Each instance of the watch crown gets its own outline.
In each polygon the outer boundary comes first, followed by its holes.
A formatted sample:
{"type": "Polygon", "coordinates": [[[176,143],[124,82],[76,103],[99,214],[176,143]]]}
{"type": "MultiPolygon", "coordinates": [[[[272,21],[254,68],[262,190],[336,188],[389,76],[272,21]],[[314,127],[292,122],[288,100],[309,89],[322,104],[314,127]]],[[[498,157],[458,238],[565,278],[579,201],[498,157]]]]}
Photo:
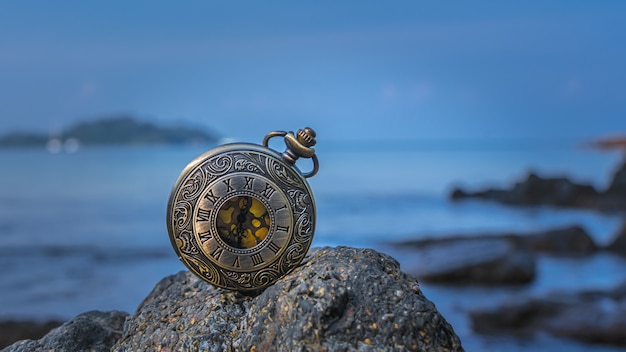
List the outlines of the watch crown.
{"type": "Polygon", "coordinates": [[[319,164],[315,151],[312,147],[316,144],[316,132],[307,126],[306,128],[298,130],[297,133],[281,131],[274,131],[267,134],[263,140],[263,146],[268,147],[269,140],[274,137],[284,137],[284,141],[287,148],[282,154],[282,160],[292,166],[293,166],[298,158],[311,158],[313,162],[313,170],[302,175],[307,178],[313,176],[318,172],[319,164]]]}
{"type": "Polygon", "coordinates": [[[311,147],[315,145],[316,143],[316,139],[315,141],[316,134],[314,130],[308,127],[306,127],[306,128],[298,130],[297,134],[297,138],[300,143],[307,147],[311,147]]]}

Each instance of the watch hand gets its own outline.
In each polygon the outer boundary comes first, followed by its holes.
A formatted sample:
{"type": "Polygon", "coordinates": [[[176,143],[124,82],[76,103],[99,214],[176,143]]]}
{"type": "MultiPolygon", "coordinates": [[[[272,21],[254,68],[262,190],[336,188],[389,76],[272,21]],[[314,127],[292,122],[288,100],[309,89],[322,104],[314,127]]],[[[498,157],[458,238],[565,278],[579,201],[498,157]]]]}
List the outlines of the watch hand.
{"type": "Polygon", "coordinates": [[[242,237],[246,236],[247,234],[246,233],[245,224],[247,220],[247,214],[249,210],[248,199],[244,198],[241,205],[240,204],[240,209],[239,213],[237,217],[237,229],[239,237],[239,244],[241,241],[242,237]]]}

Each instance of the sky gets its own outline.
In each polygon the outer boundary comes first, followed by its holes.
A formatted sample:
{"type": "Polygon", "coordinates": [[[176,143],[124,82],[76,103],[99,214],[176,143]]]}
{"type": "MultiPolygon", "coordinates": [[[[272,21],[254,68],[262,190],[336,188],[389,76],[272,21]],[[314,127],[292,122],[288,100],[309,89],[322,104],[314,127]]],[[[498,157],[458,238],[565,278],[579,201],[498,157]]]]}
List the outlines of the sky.
{"type": "Polygon", "coordinates": [[[530,139],[588,139],[626,133],[626,1],[473,1],[469,2],[381,1],[244,1],[222,2],[200,1],[0,1],[0,135],[15,130],[32,130],[53,133],[81,120],[124,114],[165,124],[181,123],[211,129],[223,136],[243,140],[256,140],[270,130],[295,130],[309,125],[321,138],[335,140],[530,139]]]}

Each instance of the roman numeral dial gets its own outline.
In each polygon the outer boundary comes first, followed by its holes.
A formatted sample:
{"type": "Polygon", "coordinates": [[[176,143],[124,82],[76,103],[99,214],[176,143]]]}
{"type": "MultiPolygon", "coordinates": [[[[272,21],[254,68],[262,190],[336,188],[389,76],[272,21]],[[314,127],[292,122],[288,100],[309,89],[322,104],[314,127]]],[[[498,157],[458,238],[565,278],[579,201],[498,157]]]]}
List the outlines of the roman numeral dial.
{"type": "Polygon", "coordinates": [[[195,238],[204,256],[211,262],[221,268],[241,272],[252,270],[259,270],[276,262],[288,244],[293,234],[293,210],[287,194],[278,184],[265,177],[248,173],[241,173],[218,178],[206,188],[198,199],[193,221],[195,238]]]}

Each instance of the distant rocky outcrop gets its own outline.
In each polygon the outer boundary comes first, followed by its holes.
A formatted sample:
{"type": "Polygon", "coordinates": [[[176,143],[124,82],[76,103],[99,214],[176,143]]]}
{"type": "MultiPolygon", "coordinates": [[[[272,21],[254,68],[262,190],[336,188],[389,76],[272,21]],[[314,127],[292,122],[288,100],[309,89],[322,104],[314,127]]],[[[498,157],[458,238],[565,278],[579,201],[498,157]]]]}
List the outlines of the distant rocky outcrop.
{"type": "MultiPolygon", "coordinates": [[[[97,315],[88,315],[99,321],[84,324],[90,328],[71,328],[82,315],[50,333],[40,340],[19,342],[7,348],[6,352],[33,350],[22,346],[45,349],[81,351],[100,351],[112,346],[111,351],[163,350],[174,351],[438,351],[463,351],[459,338],[434,305],[422,293],[416,280],[401,272],[398,263],[392,258],[369,249],[333,248],[313,249],[303,264],[264,291],[246,295],[213,287],[187,271],[164,278],[143,301],[133,315],[127,318],[122,331],[118,320],[106,323],[97,315]]],[[[97,314],[112,316],[116,313],[101,313],[97,314]]]]}
{"type": "Polygon", "coordinates": [[[546,178],[541,177],[531,172],[523,181],[516,182],[510,189],[488,189],[470,192],[457,188],[452,191],[450,197],[454,200],[458,200],[466,198],[475,198],[491,200],[506,204],[517,205],[546,205],[569,206],[584,206],[589,200],[597,197],[599,193],[593,186],[586,184],[578,184],[564,177],[546,178]]]}
{"type": "Polygon", "coordinates": [[[626,210],[626,160],[615,172],[608,187],[604,190],[598,191],[591,184],[577,183],[565,177],[544,177],[531,173],[523,180],[518,182],[508,189],[491,188],[475,191],[468,191],[461,188],[456,188],[451,191],[450,198],[456,201],[469,198],[484,199],[510,205],[525,205],[534,206],[541,205],[588,208],[611,211],[617,210],[622,211],[626,210]]]}
{"type": "Polygon", "coordinates": [[[537,333],[548,333],[552,335],[589,343],[599,343],[626,346],[626,282],[612,289],[579,292],[575,293],[565,292],[557,292],[541,297],[514,298],[495,307],[475,309],[469,313],[473,330],[479,333],[490,334],[504,334],[525,337],[531,336],[537,333]]]}
{"type": "Polygon", "coordinates": [[[158,126],[149,122],[143,122],[129,116],[117,116],[89,121],[80,122],[55,135],[48,135],[39,133],[17,132],[8,134],[0,137],[0,147],[45,147],[51,140],[60,143],[64,141],[71,141],[75,144],[86,145],[129,145],[180,144],[209,144],[217,142],[217,137],[210,133],[197,129],[179,126],[178,127],[158,126]]]}
{"type": "Polygon", "coordinates": [[[536,272],[536,254],[540,253],[558,256],[579,256],[593,254],[599,249],[589,234],[581,226],[568,226],[531,233],[501,233],[443,236],[393,243],[394,247],[404,250],[410,250],[415,253],[413,262],[405,270],[422,281],[435,283],[485,285],[508,284],[524,284],[534,280],[536,272]]]}

